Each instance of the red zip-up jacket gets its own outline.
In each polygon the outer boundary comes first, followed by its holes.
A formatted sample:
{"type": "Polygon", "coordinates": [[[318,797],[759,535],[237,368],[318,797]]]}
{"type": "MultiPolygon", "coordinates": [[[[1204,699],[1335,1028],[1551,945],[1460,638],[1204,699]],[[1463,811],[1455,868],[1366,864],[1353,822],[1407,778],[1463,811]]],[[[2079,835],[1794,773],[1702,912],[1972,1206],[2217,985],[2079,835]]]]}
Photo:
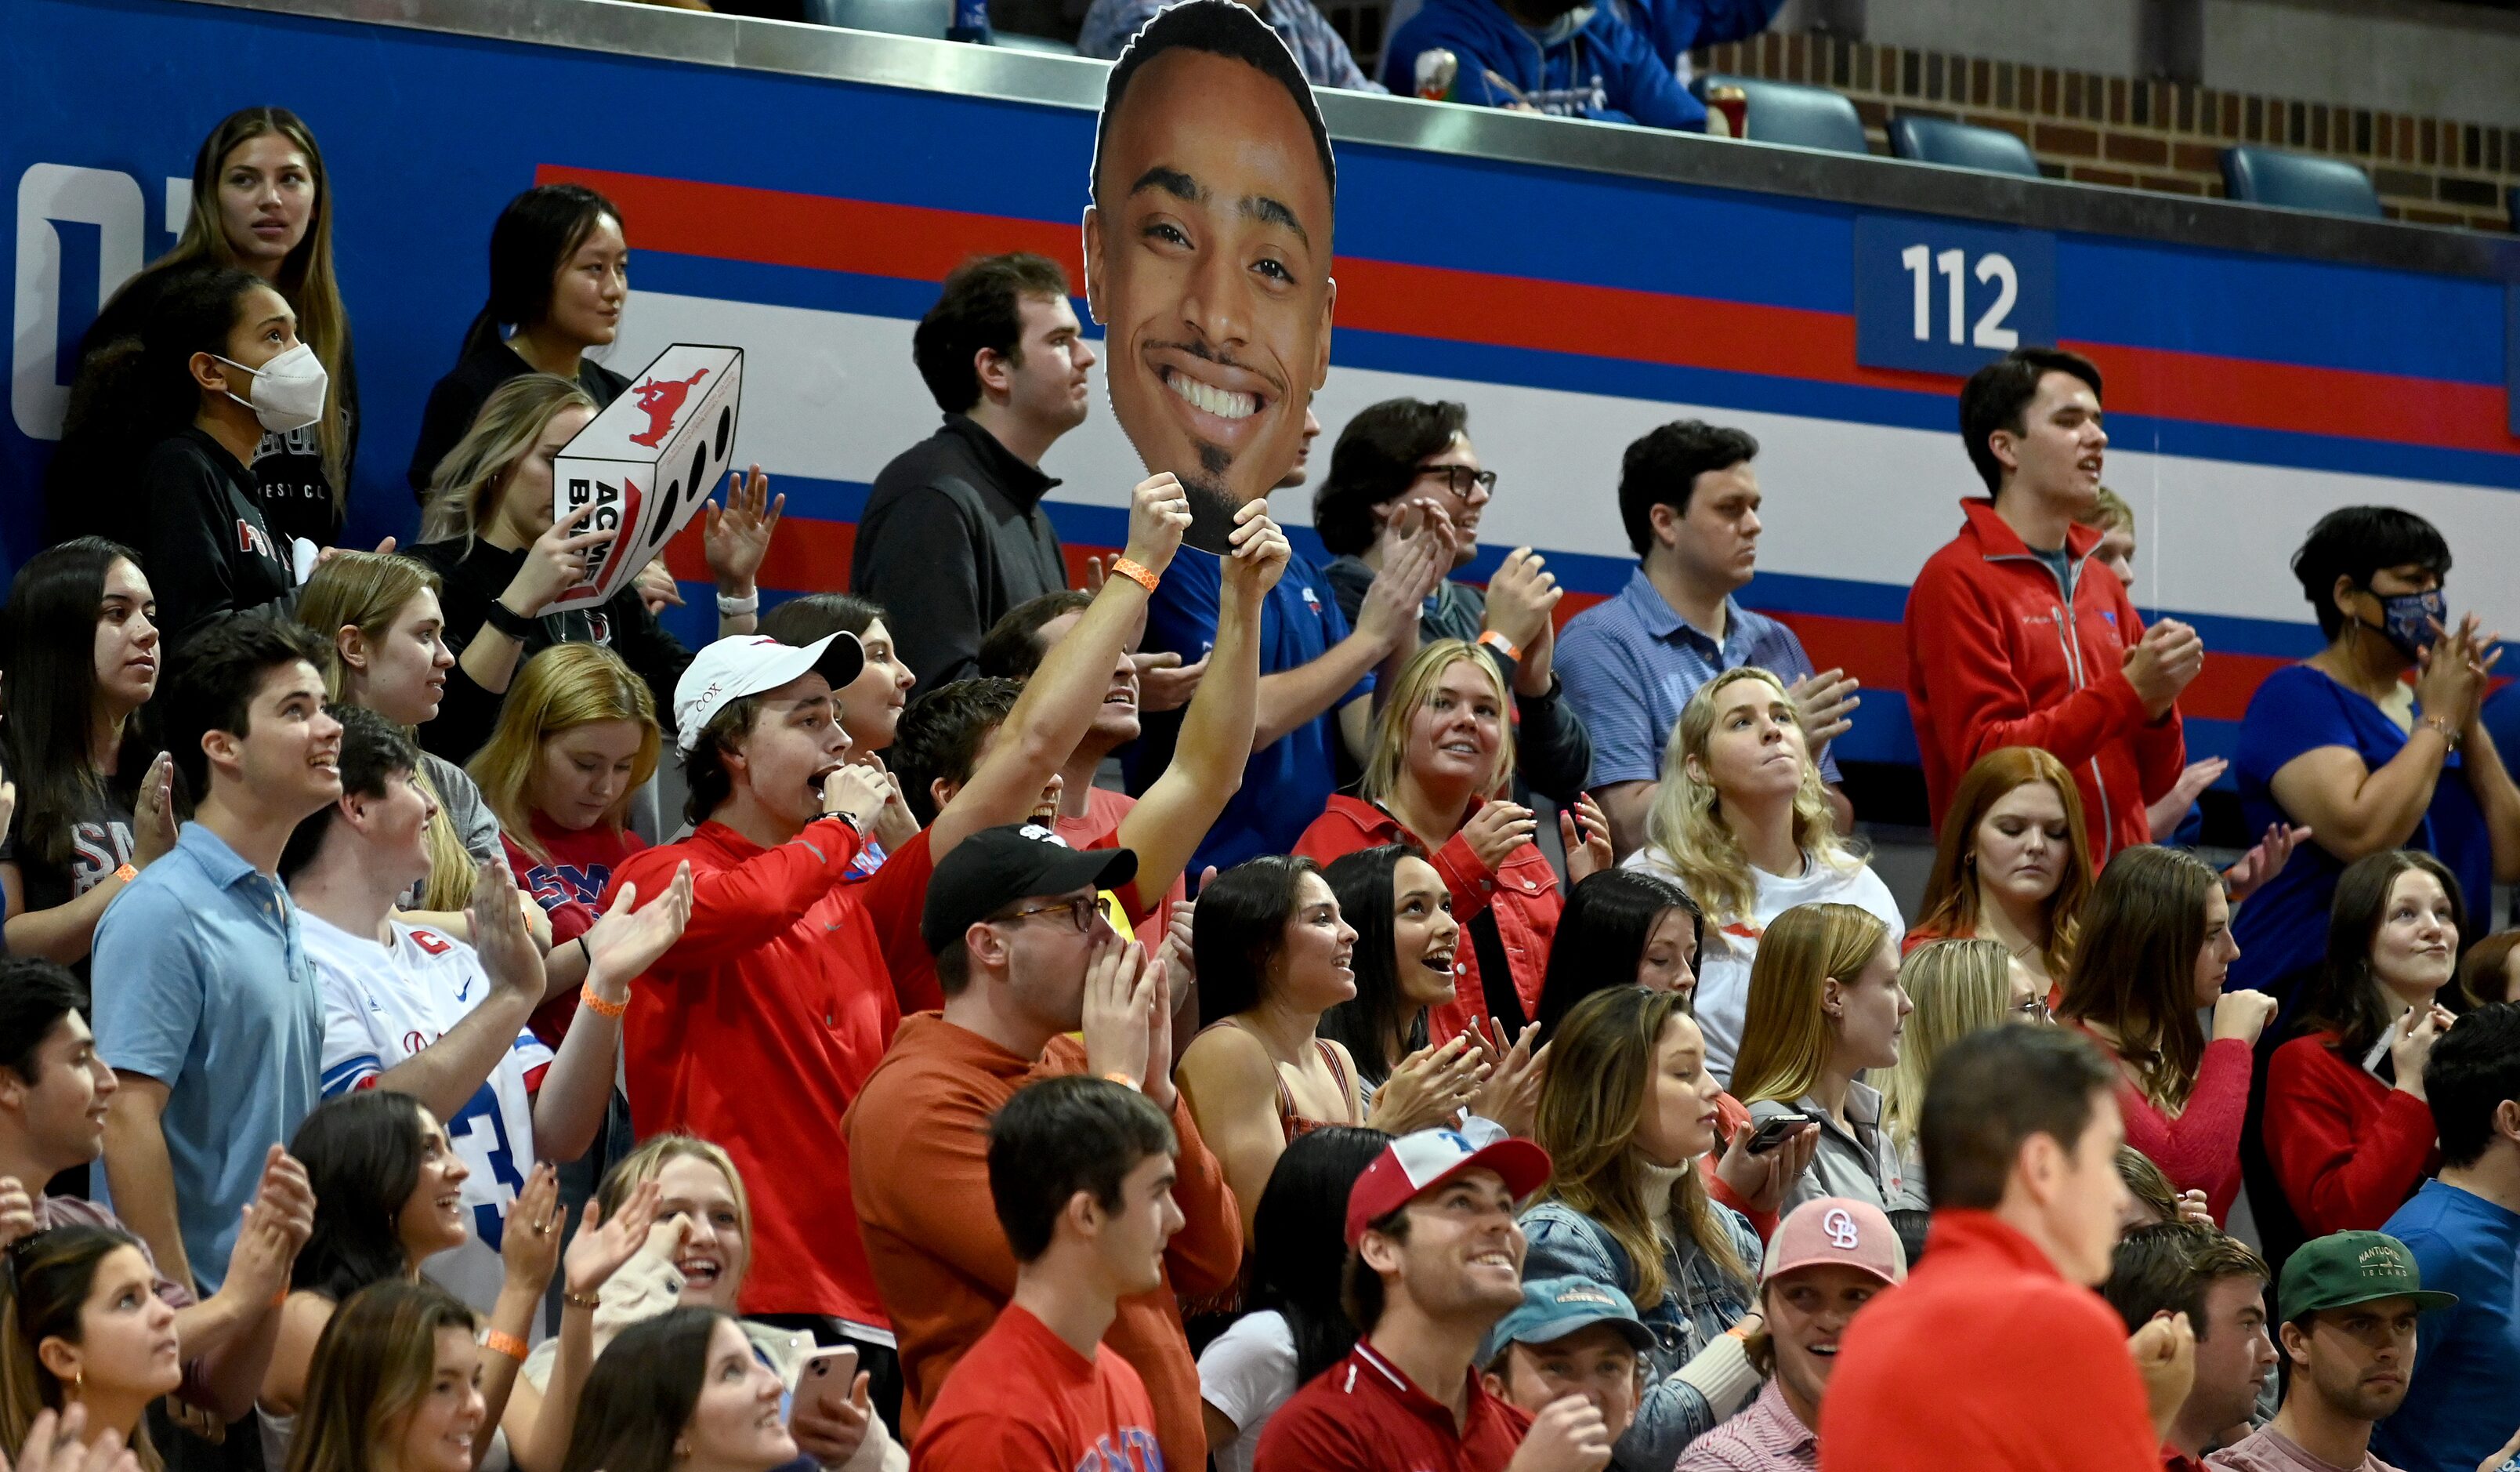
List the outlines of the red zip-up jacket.
{"type": "MultiPolygon", "coordinates": [[[[1293,851],[1324,864],[1351,852],[1402,842],[1425,855],[1448,887],[1456,919],[1465,930],[1476,915],[1492,909],[1525,1019],[1534,1016],[1563,900],[1552,866],[1537,845],[1525,843],[1493,871],[1475,854],[1464,836],[1467,822],[1485,804],[1475,799],[1464,818],[1464,830],[1434,851],[1372,802],[1334,794],[1321,816],[1301,835],[1293,851]]],[[[1476,949],[1465,932],[1455,959],[1455,1001],[1429,1009],[1428,1037],[1436,1046],[1468,1030],[1486,1031],[1489,1015],[1476,949]]]]}
{"type": "Polygon", "coordinates": [[[2010,745],[2050,751],[2075,775],[2095,865],[2122,848],[2150,842],[2145,806],[2172,788],[2184,763],[2183,732],[2177,708],[2155,722],[2122,671],[2123,653],[2141,638],[2142,621],[2119,579],[2089,560],[2102,533],[2074,525],[2067,545],[2077,570],[2071,609],[2052,572],[1995,511],[1991,498],[1962,500],[1966,521],[1958,535],[1929,559],[1912,585],[1904,616],[1907,696],[1937,827],[1967,768],[1990,752],[2010,745]]]}
{"type": "Polygon", "coordinates": [[[2288,1041],[2275,1050],[2269,1065],[2263,1130],[2265,1152],[2308,1238],[2349,1230],[2378,1230],[2437,1167],[2436,1127],[2428,1105],[2415,1095],[2391,1086],[2336,1054],[2334,1035],[2317,1032],[2288,1041]]]}

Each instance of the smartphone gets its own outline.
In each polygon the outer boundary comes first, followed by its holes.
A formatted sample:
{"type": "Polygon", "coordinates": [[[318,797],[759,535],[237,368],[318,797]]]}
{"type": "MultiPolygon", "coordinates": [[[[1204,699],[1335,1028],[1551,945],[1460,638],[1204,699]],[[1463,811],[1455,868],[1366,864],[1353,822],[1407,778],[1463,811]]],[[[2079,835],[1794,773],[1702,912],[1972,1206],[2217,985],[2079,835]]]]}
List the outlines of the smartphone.
{"type": "Polygon", "coordinates": [[[817,1350],[805,1360],[790,1403],[789,1416],[791,1427],[796,1415],[811,1403],[824,1417],[837,1416],[848,1403],[859,1368],[859,1352],[853,1347],[843,1346],[817,1350]]]}
{"type": "Polygon", "coordinates": [[[1770,1118],[1756,1125],[1745,1147],[1748,1154],[1763,1155],[1773,1151],[1796,1134],[1811,1122],[1806,1116],[1796,1113],[1770,1118]]]}

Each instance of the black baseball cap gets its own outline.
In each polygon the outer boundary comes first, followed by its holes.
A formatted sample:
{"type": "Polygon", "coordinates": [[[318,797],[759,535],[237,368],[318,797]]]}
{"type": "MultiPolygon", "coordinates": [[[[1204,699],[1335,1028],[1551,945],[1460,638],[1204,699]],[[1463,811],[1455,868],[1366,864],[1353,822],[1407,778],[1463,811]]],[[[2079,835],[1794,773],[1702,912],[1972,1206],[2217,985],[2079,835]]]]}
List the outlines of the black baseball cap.
{"type": "Polygon", "coordinates": [[[1047,826],[1031,822],[987,828],[967,838],[936,864],[928,884],[922,919],[922,933],[932,956],[957,943],[969,927],[1023,897],[1063,894],[1088,886],[1098,890],[1117,889],[1135,877],[1138,859],[1128,849],[1074,850],[1047,826]]]}

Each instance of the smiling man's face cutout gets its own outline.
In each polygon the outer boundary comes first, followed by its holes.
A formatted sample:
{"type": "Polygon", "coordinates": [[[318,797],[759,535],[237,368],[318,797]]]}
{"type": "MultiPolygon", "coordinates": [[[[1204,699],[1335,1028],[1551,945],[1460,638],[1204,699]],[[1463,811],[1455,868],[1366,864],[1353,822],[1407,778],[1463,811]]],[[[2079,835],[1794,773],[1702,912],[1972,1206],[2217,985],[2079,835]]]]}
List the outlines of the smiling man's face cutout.
{"type": "MultiPolygon", "coordinates": [[[[1332,187],[1308,115],[1282,80],[1238,57],[1175,44],[1161,47],[1133,73],[1105,118],[1084,235],[1089,302],[1107,332],[1108,386],[1115,416],[1150,473],[1173,472],[1188,488],[1195,520],[1188,541],[1210,551],[1223,551],[1235,509],[1276,487],[1300,454],[1306,409],[1327,374],[1335,285],[1331,277],[1332,187]]],[[[1179,11],[1233,12],[1204,18],[1207,23],[1249,24],[1272,48],[1282,45],[1250,11],[1228,0],[1194,0],[1148,24],[1159,37],[1179,11]]]]}

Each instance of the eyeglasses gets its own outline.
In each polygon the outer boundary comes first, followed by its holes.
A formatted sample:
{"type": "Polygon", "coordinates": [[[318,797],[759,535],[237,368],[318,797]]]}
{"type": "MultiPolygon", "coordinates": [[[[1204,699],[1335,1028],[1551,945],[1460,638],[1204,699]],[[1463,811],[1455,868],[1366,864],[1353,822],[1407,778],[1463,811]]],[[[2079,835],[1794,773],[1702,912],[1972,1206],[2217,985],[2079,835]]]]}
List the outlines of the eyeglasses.
{"type": "Polygon", "coordinates": [[[1492,499],[1498,481],[1498,473],[1487,470],[1474,470],[1465,466],[1421,466],[1418,473],[1419,479],[1441,479],[1446,489],[1458,499],[1465,503],[1472,502],[1474,495],[1479,499],[1492,499]]]}
{"type": "Polygon", "coordinates": [[[2053,1022],[2052,1014],[2045,997],[2032,996],[2014,1005],[2009,1009],[2017,1021],[2043,1025],[2053,1022]]]}
{"type": "Polygon", "coordinates": [[[1081,935],[1090,932],[1095,920],[1102,913],[1100,896],[1068,899],[1025,908],[995,918],[995,923],[1014,923],[1036,915],[1063,913],[1068,915],[1074,930],[1081,935]]]}

